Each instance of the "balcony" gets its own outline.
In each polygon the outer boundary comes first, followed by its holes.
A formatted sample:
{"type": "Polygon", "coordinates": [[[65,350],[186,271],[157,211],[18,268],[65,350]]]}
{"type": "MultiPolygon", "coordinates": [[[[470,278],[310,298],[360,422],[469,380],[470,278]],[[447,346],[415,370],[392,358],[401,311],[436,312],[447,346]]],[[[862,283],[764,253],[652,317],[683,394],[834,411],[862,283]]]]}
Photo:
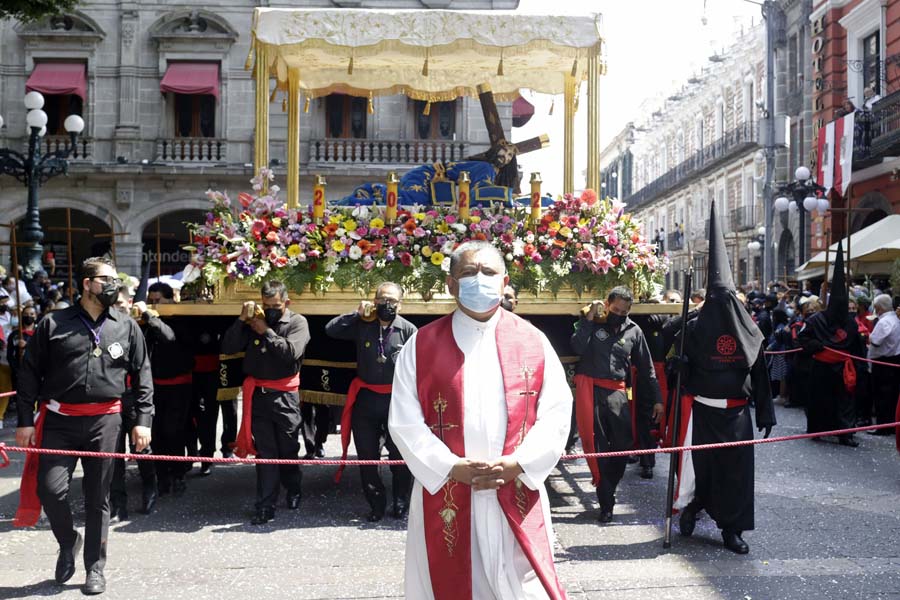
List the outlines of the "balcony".
{"type": "Polygon", "coordinates": [[[197,138],[175,137],[157,140],[156,162],[169,162],[206,164],[225,163],[227,154],[227,140],[216,138],[197,138]]]}
{"type": "Polygon", "coordinates": [[[684,247],[684,235],[681,231],[677,231],[668,234],[667,239],[667,244],[666,249],[670,252],[683,249],[684,247]]]}
{"type": "Polygon", "coordinates": [[[697,151],[692,156],[625,199],[628,209],[632,211],[671,191],[687,182],[691,178],[699,175],[718,166],[722,163],[758,145],[758,128],[756,122],[747,122],[728,132],[719,139],[697,151]]]}
{"type": "Polygon", "coordinates": [[[404,165],[427,164],[439,161],[445,162],[460,161],[468,155],[466,144],[462,142],[429,140],[384,140],[362,139],[334,139],[311,140],[309,144],[309,166],[386,165],[404,165]]]}
{"type": "MultiPolygon", "coordinates": [[[[48,135],[41,139],[41,153],[47,155],[62,150],[68,150],[72,147],[70,135],[48,135]]],[[[69,161],[87,161],[93,158],[92,154],[93,148],[93,139],[77,136],[75,146],[68,158],[69,161]]]]}
{"type": "MultiPolygon", "coordinates": [[[[888,156],[895,156],[900,153],[900,90],[877,101],[873,106],[871,128],[871,151],[870,156],[874,159],[879,159],[888,156]]],[[[856,150],[856,143],[853,148],[856,150]]],[[[856,159],[853,164],[856,166],[856,159]]],[[[858,116],[860,111],[856,111],[858,116]]]]}
{"type": "Polygon", "coordinates": [[[731,210],[731,232],[738,232],[747,231],[756,228],[759,220],[757,217],[757,211],[755,206],[743,206],[731,210]]]}

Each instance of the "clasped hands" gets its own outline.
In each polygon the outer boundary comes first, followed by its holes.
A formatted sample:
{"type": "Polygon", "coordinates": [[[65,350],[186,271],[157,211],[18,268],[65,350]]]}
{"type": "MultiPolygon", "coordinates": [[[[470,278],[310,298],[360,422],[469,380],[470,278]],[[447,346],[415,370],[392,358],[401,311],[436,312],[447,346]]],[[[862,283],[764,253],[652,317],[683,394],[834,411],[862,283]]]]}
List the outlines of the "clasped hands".
{"type": "Polygon", "coordinates": [[[259,335],[265,335],[269,327],[265,320],[261,315],[263,310],[253,301],[247,301],[243,303],[241,315],[240,313],[239,319],[248,325],[253,331],[259,335]]]}
{"type": "Polygon", "coordinates": [[[523,470],[517,461],[512,456],[505,456],[493,461],[479,461],[462,458],[454,465],[450,472],[450,479],[469,485],[476,490],[483,490],[496,489],[514,480],[523,470]]]}

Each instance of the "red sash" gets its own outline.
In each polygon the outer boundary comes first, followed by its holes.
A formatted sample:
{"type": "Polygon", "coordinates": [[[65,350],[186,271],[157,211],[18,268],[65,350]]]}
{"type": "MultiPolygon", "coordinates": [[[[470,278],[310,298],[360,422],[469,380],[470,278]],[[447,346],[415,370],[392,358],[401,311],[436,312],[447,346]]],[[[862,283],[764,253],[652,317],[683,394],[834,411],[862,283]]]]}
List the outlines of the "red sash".
{"type": "Polygon", "coordinates": [[[242,458],[252,455],[256,456],[256,450],[253,443],[252,430],[252,403],[253,395],[257,387],[262,387],[284,392],[293,392],[298,391],[300,383],[299,372],[291,376],[276,380],[258,379],[250,375],[246,376],[242,384],[243,404],[241,425],[235,442],[231,443],[236,455],[242,458]]]}
{"type": "Polygon", "coordinates": [[[153,378],[154,385],[161,386],[166,386],[185,385],[192,384],[193,380],[192,372],[188,372],[172,378],[153,378]]]}
{"type": "MultiPolygon", "coordinates": [[[[624,380],[614,380],[599,378],[594,378],[579,373],[574,378],[576,389],[575,399],[576,403],[576,419],[579,435],[582,441],[582,446],[585,453],[595,453],[594,434],[594,387],[598,387],[612,391],[626,391],[626,385],[624,380]]],[[[586,459],[592,475],[593,486],[599,485],[601,476],[597,459],[586,459]]]]}
{"type": "MultiPolygon", "coordinates": [[[[420,328],[417,337],[417,389],[425,421],[455,455],[465,457],[463,378],[464,355],[454,342],[451,314],[420,328]],[[434,348],[442,348],[438,359],[434,348]]],[[[471,517],[471,488],[451,479],[435,496],[423,489],[423,504],[426,545],[431,582],[435,600],[472,600],[471,517]]],[[[501,310],[496,332],[498,355],[503,379],[508,416],[508,425],[503,455],[512,454],[535,422],[538,395],[543,383],[544,359],[542,342],[533,326],[510,312],[501,310]],[[526,384],[523,370],[526,366],[531,370],[526,384]]],[[[559,600],[567,598],[555,570],[538,492],[531,490],[518,479],[497,489],[498,500],[517,541],[550,598],[559,600]]]]}
{"type": "MultiPolygon", "coordinates": [[[[357,376],[351,382],[347,395],[341,418],[341,434],[342,452],[341,461],[347,458],[348,449],[351,437],[351,428],[352,410],[360,390],[364,388],[378,394],[388,395],[392,393],[392,384],[369,384],[365,382],[357,376]]],[[[344,465],[340,465],[334,479],[335,483],[339,483],[344,469],[344,465]]]]}
{"type": "MultiPolygon", "coordinates": [[[[41,511],[41,504],[37,492],[40,454],[30,453],[26,457],[20,487],[20,496],[19,505],[13,522],[14,526],[21,527],[34,526],[39,519],[41,511]]],[[[121,412],[121,403],[119,398],[108,402],[68,404],[59,403],[58,413],[67,416],[95,416],[111,414],[117,414],[121,412]]],[[[48,406],[47,402],[42,402],[35,420],[35,447],[41,448],[44,425],[48,406]]]]}
{"type": "Polygon", "coordinates": [[[856,388],[857,378],[856,370],[853,359],[834,352],[831,348],[825,347],[825,349],[813,355],[813,359],[828,364],[838,364],[843,363],[843,380],[848,393],[853,394],[856,388]]]}
{"type": "Polygon", "coordinates": [[[208,354],[206,355],[196,355],[194,358],[194,366],[193,371],[199,373],[203,373],[218,372],[220,361],[218,354],[208,354]]]}

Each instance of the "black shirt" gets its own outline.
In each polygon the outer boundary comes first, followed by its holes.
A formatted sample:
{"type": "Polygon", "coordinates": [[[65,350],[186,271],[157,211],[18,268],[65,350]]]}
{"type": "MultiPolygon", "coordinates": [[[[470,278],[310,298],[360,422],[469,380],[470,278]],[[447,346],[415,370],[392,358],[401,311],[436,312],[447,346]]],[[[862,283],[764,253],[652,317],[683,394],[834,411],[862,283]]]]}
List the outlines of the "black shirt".
{"type": "Polygon", "coordinates": [[[193,356],[190,343],[191,333],[182,320],[174,319],[169,322],[163,320],[156,316],[147,314],[145,318],[145,333],[152,369],[153,377],[157,379],[170,379],[193,371],[193,356]]]}
{"type": "Polygon", "coordinates": [[[290,377],[299,372],[306,346],[310,340],[309,327],[305,317],[286,309],[278,323],[268,329],[264,335],[257,335],[249,325],[237,319],[224,334],[221,348],[222,354],[234,354],[244,351],[243,369],[246,374],[259,379],[275,380],[290,377]]]}
{"type": "Polygon", "coordinates": [[[641,329],[628,318],[618,331],[613,331],[609,325],[589,321],[583,317],[576,323],[576,330],[571,339],[572,348],[580,357],[575,373],[598,378],[629,382],[631,367],[636,367],[638,383],[637,390],[639,396],[637,399],[643,406],[661,403],[661,395],[648,345],[641,329]]]}
{"type": "Polygon", "coordinates": [[[388,328],[383,328],[378,320],[367,322],[360,319],[357,311],[336,317],[327,324],[325,330],[330,337],[341,340],[351,340],[355,342],[357,362],[357,374],[364,382],[375,385],[392,384],[397,355],[405,343],[417,330],[416,326],[398,315],[388,328]],[[383,363],[378,361],[382,348],[385,359],[383,363]]]}
{"type": "Polygon", "coordinates": [[[126,391],[126,380],[129,375],[137,416],[136,425],[149,426],[153,413],[151,372],[144,338],[137,323],[131,318],[115,309],[107,309],[97,322],[78,304],[62,310],[49,313],[38,323],[34,334],[29,341],[20,372],[17,392],[18,426],[23,427],[33,426],[33,407],[37,401],[57,400],[62,403],[78,404],[104,402],[123,397],[126,391]],[[100,325],[100,357],[94,356],[94,340],[88,325],[96,331],[100,325]]]}

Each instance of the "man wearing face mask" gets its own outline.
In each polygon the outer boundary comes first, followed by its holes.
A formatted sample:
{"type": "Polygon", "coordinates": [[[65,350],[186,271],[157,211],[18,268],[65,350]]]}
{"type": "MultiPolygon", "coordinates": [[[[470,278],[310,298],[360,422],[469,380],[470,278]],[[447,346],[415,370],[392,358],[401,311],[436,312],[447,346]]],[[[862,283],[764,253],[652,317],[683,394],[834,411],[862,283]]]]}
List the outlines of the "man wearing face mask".
{"type": "MultiPolygon", "coordinates": [[[[632,293],[624,286],[611,289],[606,302],[606,315],[601,317],[602,304],[596,300],[578,322],[571,340],[573,350],[581,357],[576,370],[576,414],[579,432],[585,452],[625,451],[634,448],[631,410],[626,392],[630,379],[632,365],[637,369],[637,385],[634,389],[636,410],[647,414],[652,421],[659,422],[663,412],[661,394],[648,344],[641,329],[627,317],[633,301],[632,293]]],[[[600,507],[599,521],[606,524],[612,520],[616,488],[625,471],[627,458],[588,460],[600,507]]]]}
{"type": "Polygon", "coordinates": [[[20,359],[24,354],[27,343],[31,338],[34,332],[37,319],[37,311],[33,305],[29,305],[22,309],[21,314],[21,323],[19,327],[10,333],[7,343],[6,355],[11,371],[12,390],[18,389],[18,373],[20,366],[20,359]]]}
{"type": "Polygon", "coordinates": [[[553,562],[549,505],[543,484],[562,454],[569,432],[571,396],[562,365],[545,335],[526,321],[499,306],[508,278],[502,256],[489,242],[464,242],[451,255],[447,285],[458,305],[454,312],[419,329],[407,342],[397,358],[388,422],[392,437],[415,478],[410,507],[406,557],[405,598],[507,599],[565,598],[553,562]]]}
{"type": "MultiPolygon", "coordinates": [[[[399,351],[418,328],[398,314],[402,299],[402,290],[398,284],[386,282],[377,287],[374,303],[366,301],[361,302],[357,311],[334,318],[326,326],[326,332],[331,338],[355,341],[357,361],[357,374],[350,386],[341,420],[342,459],[346,458],[351,432],[360,460],[377,460],[381,457],[382,444],[387,446],[390,460],[398,460],[402,458],[387,429],[395,362],[399,351]]],[[[364,494],[371,510],[367,517],[370,522],[382,520],[386,507],[385,487],[378,473],[378,466],[360,466],[360,473],[364,494]]],[[[396,519],[407,515],[412,479],[408,467],[402,466],[391,466],[392,479],[393,514],[396,519]]],[[[340,468],[335,480],[340,480],[340,468]]]]}
{"type": "MultiPolygon", "coordinates": [[[[89,258],[82,265],[82,299],[75,306],[48,314],[37,326],[24,357],[19,376],[17,445],[69,450],[114,452],[121,424],[121,398],[126,390],[126,379],[130,377],[137,421],[130,434],[138,452],[150,444],[150,423],[153,409],[151,372],[144,338],[137,324],[114,308],[121,284],[114,266],[107,258],[89,258]],[[31,408],[39,401],[40,409],[36,418],[31,408]]],[[[75,529],[68,497],[70,481],[78,459],[70,456],[35,455],[27,455],[20,491],[20,503],[14,522],[15,526],[32,526],[39,520],[42,505],[60,548],[54,578],[62,585],[75,573],[75,557],[82,544],[82,537],[75,529]]],[[[87,573],[83,594],[99,594],[106,590],[104,573],[109,519],[109,492],[113,469],[113,459],[82,458],[85,512],[84,563],[87,573]]]]}
{"type": "MultiPolygon", "coordinates": [[[[223,335],[222,354],[235,354],[244,351],[243,368],[246,375],[242,387],[242,418],[234,449],[235,454],[241,457],[255,455],[261,458],[297,459],[299,450],[299,431],[301,424],[299,388],[299,373],[305,349],[310,339],[308,323],[304,317],[289,310],[290,301],[285,284],[276,280],[269,280],[261,287],[262,307],[253,302],[245,302],[240,317],[223,335]]],[[[280,485],[287,490],[287,509],[299,509],[301,498],[301,472],[298,465],[258,465],[256,466],[257,482],[256,512],[250,524],[264,524],[274,519],[280,485]]]]}

